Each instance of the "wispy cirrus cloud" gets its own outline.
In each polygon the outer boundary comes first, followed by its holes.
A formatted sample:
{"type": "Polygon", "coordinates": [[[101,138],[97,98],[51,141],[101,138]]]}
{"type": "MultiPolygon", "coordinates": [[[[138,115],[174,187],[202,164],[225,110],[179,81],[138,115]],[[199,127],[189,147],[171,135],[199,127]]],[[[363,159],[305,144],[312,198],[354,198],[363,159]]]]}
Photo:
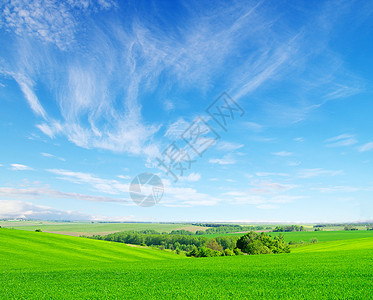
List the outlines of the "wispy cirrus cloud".
{"type": "Polygon", "coordinates": [[[298,177],[301,178],[310,178],[324,176],[334,176],[341,175],[344,173],[343,170],[328,170],[321,168],[316,168],[314,169],[304,169],[298,172],[298,177]]]}
{"type": "Polygon", "coordinates": [[[268,172],[256,172],[255,175],[261,177],[276,176],[288,176],[290,175],[286,173],[282,173],[268,172]]]}
{"type": "Polygon", "coordinates": [[[342,134],[328,139],[326,140],[325,141],[327,147],[341,147],[350,146],[355,144],[358,142],[354,135],[348,134],[342,134]]]}
{"type": "Polygon", "coordinates": [[[65,159],[54,155],[49,153],[42,152],[41,154],[43,157],[52,158],[62,161],[66,161],[65,159]]]}
{"type": "Polygon", "coordinates": [[[77,17],[73,10],[78,9],[86,14],[94,13],[99,10],[106,10],[116,6],[114,1],[107,0],[91,1],[68,0],[64,2],[52,0],[36,1],[35,0],[27,1],[19,0],[21,1],[10,1],[7,3],[2,3],[0,7],[2,11],[1,21],[0,25],[4,26],[21,36],[25,33],[33,37],[36,37],[42,41],[49,42],[55,44],[62,49],[66,49],[72,43],[76,41],[75,37],[75,33],[78,29],[77,24],[77,17]]]}
{"type": "Polygon", "coordinates": [[[107,221],[107,220],[120,222],[129,221],[134,219],[134,215],[124,216],[111,216],[111,217],[99,215],[92,215],[72,210],[66,210],[56,209],[49,206],[41,205],[34,204],[30,202],[17,200],[0,200],[0,208],[1,206],[0,217],[2,219],[15,219],[42,220],[61,220],[82,221],[86,220],[99,221],[107,221]]]}
{"type": "Polygon", "coordinates": [[[199,181],[201,178],[201,174],[199,173],[191,173],[187,176],[183,176],[179,177],[179,179],[180,181],[195,182],[199,181]]]}
{"type": "Polygon", "coordinates": [[[182,134],[187,130],[190,125],[190,123],[186,121],[182,118],[179,118],[178,120],[174,122],[169,125],[165,134],[166,137],[173,139],[180,139],[182,134]]]}
{"type": "Polygon", "coordinates": [[[352,193],[362,191],[372,191],[373,189],[372,187],[368,188],[367,187],[353,186],[339,185],[341,186],[333,186],[319,187],[311,188],[312,190],[316,190],[323,193],[352,193]]]}
{"type": "Polygon", "coordinates": [[[71,171],[62,169],[48,169],[47,171],[54,174],[58,176],[57,178],[77,184],[86,184],[92,187],[97,191],[108,194],[116,195],[125,193],[127,194],[129,190],[129,183],[122,183],[117,180],[113,179],[103,179],[92,174],[88,173],[71,171]]]}
{"type": "Polygon", "coordinates": [[[91,216],[77,211],[66,211],[52,208],[48,206],[37,205],[32,203],[23,201],[5,200],[0,200],[0,208],[1,206],[0,215],[0,219],[17,219],[21,218],[25,219],[44,220],[87,220],[91,219],[91,216]]]}
{"type": "MultiPolygon", "coordinates": [[[[172,88],[196,92],[202,95],[214,91],[217,82],[226,82],[220,87],[231,93],[235,98],[243,100],[246,96],[271,82],[287,78],[294,81],[300,90],[319,90],[320,86],[331,86],[334,79],[346,74],[341,62],[327,46],[328,40],[323,33],[316,34],[313,22],[325,24],[331,11],[323,7],[311,16],[312,22],[291,28],[280,18],[271,18],[266,3],[220,3],[212,9],[196,9],[200,4],[196,2],[184,3],[183,8],[188,12],[182,22],[161,28],[157,23],[147,21],[147,16],[163,19],[157,5],[151,6],[140,16],[135,8],[127,18],[107,20],[95,17],[99,12],[117,7],[113,1],[71,1],[65,2],[47,0],[40,6],[37,1],[13,1],[2,4],[4,14],[0,24],[14,34],[13,44],[14,54],[7,58],[1,73],[13,77],[18,83],[31,108],[42,120],[37,122],[36,127],[51,139],[60,134],[79,147],[95,148],[146,156],[155,152],[154,137],[162,126],[156,121],[145,121],[142,108],[149,105],[149,95],[163,105],[165,97],[172,88]],[[313,68],[309,80],[295,81],[306,64],[320,58],[327,60],[334,58],[332,68],[322,63],[319,70],[313,68]],[[55,101],[45,105],[47,101],[35,88],[39,83],[48,86],[55,101]],[[322,80],[315,82],[316,75],[325,73],[322,80]],[[38,72],[42,69],[48,69],[48,73],[38,72]],[[51,116],[54,109],[60,113],[51,116]]],[[[266,105],[265,111],[283,112],[283,119],[302,120],[306,114],[322,105],[311,100],[301,102],[293,109],[294,103],[266,105]]],[[[356,93],[359,89],[351,84],[359,80],[347,80],[349,84],[337,81],[331,90],[324,91],[325,101],[356,93]]],[[[262,125],[250,121],[247,125],[254,131],[262,131],[262,125]]],[[[347,11],[346,5],[339,4],[340,11],[347,11]]],[[[174,105],[167,105],[167,111],[173,109],[174,105]]],[[[201,100],[197,97],[190,104],[201,100]]]]}
{"type": "Polygon", "coordinates": [[[97,202],[127,203],[132,204],[132,202],[126,197],[117,198],[111,197],[91,195],[63,192],[46,187],[32,187],[22,188],[4,187],[0,187],[0,197],[4,199],[8,199],[10,198],[22,200],[31,199],[44,199],[48,197],[56,199],[73,199],[86,201],[97,202]]]}
{"type": "Polygon", "coordinates": [[[20,164],[11,164],[10,166],[12,167],[9,169],[16,171],[23,171],[32,170],[34,169],[26,165],[20,164]]]}
{"type": "Polygon", "coordinates": [[[158,204],[168,207],[184,207],[207,206],[214,206],[222,202],[222,199],[219,198],[206,193],[200,192],[197,189],[189,187],[184,187],[174,186],[170,181],[166,179],[167,180],[163,180],[165,191],[162,201],[158,204]]]}
{"type": "Polygon", "coordinates": [[[243,125],[250,130],[255,132],[259,132],[263,130],[264,126],[260,124],[255,122],[245,122],[243,125]]]}
{"type": "Polygon", "coordinates": [[[227,151],[229,152],[237,150],[245,146],[243,144],[233,143],[225,141],[221,141],[217,143],[216,149],[223,151],[227,151]]]}
{"type": "Polygon", "coordinates": [[[253,186],[248,190],[250,194],[262,195],[263,194],[271,194],[279,192],[284,192],[293,189],[297,187],[297,185],[291,184],[286,184],[275,182],[268,180],[255,180],[251,182],[250,181],[250,186],[253,186]]]}
{"type": "Polygon", "coordinates": [[[229,198],[229,202],[236,205],[254,205],[259,209],[280,208],[280,205],[285,204],[292,203],[298,200],[305,199],[305,196],[295,195],[285,195],[287,194],[281,195],[268,195],[256,194],[249,191],[233,191],[224,194],[229,198]]]}
{"type": "Polygon", "coordinates": [[[365,152],[373,150],[373,142],[369,142],[363,145],[358,148],[359,152],[365,152]]]}
{"type": "Polygon", "coordinates": [[[213,158],[209,159],[209,163],[213,164],[226,165],[231,165],[236,163],[236,160],[231,156],[233,155],[228,154],[226,155],[225,155],[221,158],[213,158]]]}
{"type": "Polygon", "coordinates": [[[294,154],[293,152],[285,151],[278,151],[280,152],[276,152],[272,153],[272,155],[284,157],[292,156],[294,154]]]}

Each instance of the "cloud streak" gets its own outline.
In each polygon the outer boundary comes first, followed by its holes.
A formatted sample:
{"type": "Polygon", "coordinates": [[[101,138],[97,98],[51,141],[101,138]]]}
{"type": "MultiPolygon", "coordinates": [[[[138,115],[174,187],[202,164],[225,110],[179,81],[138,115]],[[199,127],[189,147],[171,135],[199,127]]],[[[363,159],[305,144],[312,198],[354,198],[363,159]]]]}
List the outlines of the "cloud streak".
{"type": "Polygon", "coordinates": [[[56,199],[73,199],[94,202],[102,202],[125,203],[131,203],[129,199],[125,198],[118,198],[102,196],[88,195],[76,193],[71,193],[63,192],[44,187],[37,187],[20,188],[4,187],[0,187],[0,197],[4,199],[9,198],[17,199],[21,200],[30,199],[45,199],[46,197],[50,197],[56,199]]]}
{"type": "MultiPolygon", "coordinates": [[[[51,139],[59,134],[66,136],[69,141],[83,148],[97,148],[149,157],[149,148],[154,148],[154,136],[162,126],[156,122],[150,123],[144,120],[142,108],[149,104],[145,101],[151,93],[156,101],[163,98],[171,85],[184,90],[192,89],[202,93],[210,91],[215,82],[222,80],[226,83],[221,88],[231,91],[237,100],[256,90],[267,82],[287,74],[284,70],[299,66],[289,62],[305,56],[299,45],[308,38],[305,29],[298,28],[281,35],[276,29],[285,26],[282,21],[268,18],[265,4],[219,4],[212,12],[194,10],[192,4],[185,4],[187,9],[192,11],[184,22],[166,32],[155,23],[146,22],[148,14],[160,19],[159,10],[149,9],[142,18],[130,16],[123,21],[94,18],[97,13],[118,7],[113,1],[74,1],[62,2],[46,0],[42,6],[36,1],[13,1],[3,6],[2,26],[15,34],[13,58],[4,65],[2,73],[12,76],[18,83],[33,112],[43,120],[35,126],[51,139]],[[60,114],[52,117],[45,98],[36,92],[35,86],[41,83],[50,87],[50,94],[55,95],[54,104],[60,114]],[[49,69],[49,74],[41,74],[40,69],[49,69]],[[235,53],[244,53],[238,62],[235,53]],[[225,70],[228,65],[232,66],[227,75],[225,70]],[[82,19],[88,20],[84,25],[82,19]]],[[[262,130],[262,125],[248,121],[247,126],[256,131],[262,130]]],[[[342,93],[346,94],[347,86],[340,91],[328,97],[336,97],[342,93]]],[[[167,135],[176,133],[170,129],[167,135]]]]}
{"type": "Polygon", "coordinates": [[[32,168],[26,165],[20,164],[11,164],[11,168],[9,169],[16,171],[24,171],[33,170],[32,168]]]}

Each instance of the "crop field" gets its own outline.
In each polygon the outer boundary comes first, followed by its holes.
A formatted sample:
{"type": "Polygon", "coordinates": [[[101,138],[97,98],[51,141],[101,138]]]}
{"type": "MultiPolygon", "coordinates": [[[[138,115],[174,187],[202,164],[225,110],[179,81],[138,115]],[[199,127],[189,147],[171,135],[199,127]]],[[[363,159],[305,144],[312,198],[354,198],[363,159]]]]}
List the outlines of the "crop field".
{"type": "Polygon", "coordinates": [[[123,244],[45,233],[0,229],[0,298],[5,299],[19,298],[30,299],[114,299],[121,298],[132,299],[177,298],[198,299],[242,299],[256,297],[263,297],[271,299],[307,298],[312,299],[328,298],[341,299],[370,299],[373,288],[373,238],[369,237],[321,243],[294,248],[290,254],[201,258],[190,258],[159,250],[127,246],[123,244]]]}
{"type": "Polygon", "coordinates": [[[182,229],[191,231],[202,230],[206,227],[195,226],[188,224],[178,224],[156,223],[102,223],[80,222],[34,222],[30,221],[16,222],[12,222],[0,221],[0,226],[7,228],[15,228],[21,230],[35,231],[36,229],[40,229],[43,231],[77,236],[99,234],[103,235],[120,231],[139,231],[148,229],[152,229],[161,232],[169,232],[173,230],[182,229]]]}
{"type": "MultiPolygon", "coordinates": [[[[369,237],[373,238],[373,231],[364,230],[352,231],[345,231],[315,231],[293,232],[267,232],[272,236],[276,236],[280,234],[283,234],[287,242],[292,241],[298,242],[301,241],[308,243],[311,238],[317,238],[319,242],[326,242],[330,241],[352,239],[369,237]]],[[[221,236],[240,236],[244,233],[228,233],[226,234],[209,234],[201,235],[209,238],[213,238],[221,236]]]]}

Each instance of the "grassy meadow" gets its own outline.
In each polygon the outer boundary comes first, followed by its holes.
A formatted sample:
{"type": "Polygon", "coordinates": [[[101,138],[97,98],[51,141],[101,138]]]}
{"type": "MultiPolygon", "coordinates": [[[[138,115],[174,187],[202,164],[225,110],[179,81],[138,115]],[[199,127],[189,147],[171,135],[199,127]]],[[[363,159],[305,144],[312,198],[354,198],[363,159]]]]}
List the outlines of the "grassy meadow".
{"type": "Polygon", "coordinates": [[[139,231],[149,229],[155,230],[161,232],[169,232],[173,230],[177,230],[184,229],[190,231],[202,230],[206,227],[195,226],[188,224],[146,223],[109,223],[87,222],[59,222],[37,221],[0,221],[0,226],[6,228],[13,228],[21,230],[34,231],[39,228],[44,232],[50,232],[76,236],[98,234],[103,235],[115,232],[124,231],[139,231]]]}
{"type": "MultiPolygon", "coordinates": [[[[338,230],[340,231],[314,231],[292,232],[267,232],[273,237],[278,235],[283,234],[287,242],[294,241],[296,242],[303,241],[307,244],[311,238],[317,238],[319,242],[325,242],[339,240],[353,239],[360,238],[364,238],[368,237],[373,238],[373,231],[364,230],[350,231],[338,230]]],[[[200,235],[209,238],[215,238],[221,236],[240,236],[244,233],[228,233],[226,234],[212,234],[200,235]]]]}
{"type": "Polygon", "coordinates": [[[128,246],[123,244],[40,232],[34,232],[6,229],[0,229],[0,299],[139,299],[249,299],[253,297],[272,299],[370,299],[373,288],[373,237],[369,236],[331,241],[294,248],[290,254],[264,255],[200,258],[190,258],[172,253],[155,249],[128,246]]]}

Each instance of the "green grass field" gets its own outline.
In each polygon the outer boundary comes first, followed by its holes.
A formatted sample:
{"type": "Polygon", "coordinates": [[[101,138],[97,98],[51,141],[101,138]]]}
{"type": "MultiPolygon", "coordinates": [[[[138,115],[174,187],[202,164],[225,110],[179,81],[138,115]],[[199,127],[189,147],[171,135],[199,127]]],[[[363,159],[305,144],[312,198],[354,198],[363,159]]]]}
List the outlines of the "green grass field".
{"type": "MultiPolygon", "coordinates": [[[[302,240],[307,243],[313,238],[317,238],[321,242],[326,242],[330,241],[352,239],[369,237],[373,238],[373,231],[363,230],[359,230],[357,231],[320,231],[290,232],[286,232],[282,233],[285,236],[285,240],[289,242],[290,241],[294,241],[298,242],[302,240]]],[[[201,235],[209,238],[213,238],[221,236],[240,236],[244,233],[229,233],[227,234],[221,234],[201,235]]],[[[275,232],[267,232],[272,236],[277,236],[281,233],[275,232]]]]}
{"type": "Polygon", "coordinates": [[[42,231],[58,233],[77,236],[99,234],[104,235],[115,232],[122,231],[139,231],[147,229],[152,229],[161,232],[169,232],[173,230],[182,229],[193,231],[199,230],[203,230],[204,227],[197,226],[193,226],[189,224],[177,224],[155,223],[102,223],[80,222],[67,222],[25,221],[14,222],[4,221],[0,222],[0,226],[7,228],[15,228],[21,230],[35,231],[37,229],[41,229],[42,231]]]}
{"type": "Polygon", "coordinates": [[[122,244],[53,234],[22,231],[6,229],[0,229],[0,299],[165,299],[249,299],[253,297],[260,297],[268,299],[371,299],[373,287],[373,238],[369,237],[327,242],[294,248],[290,254],[202,258],[189,258],[164,251],[128,246],[122,244]]]}

